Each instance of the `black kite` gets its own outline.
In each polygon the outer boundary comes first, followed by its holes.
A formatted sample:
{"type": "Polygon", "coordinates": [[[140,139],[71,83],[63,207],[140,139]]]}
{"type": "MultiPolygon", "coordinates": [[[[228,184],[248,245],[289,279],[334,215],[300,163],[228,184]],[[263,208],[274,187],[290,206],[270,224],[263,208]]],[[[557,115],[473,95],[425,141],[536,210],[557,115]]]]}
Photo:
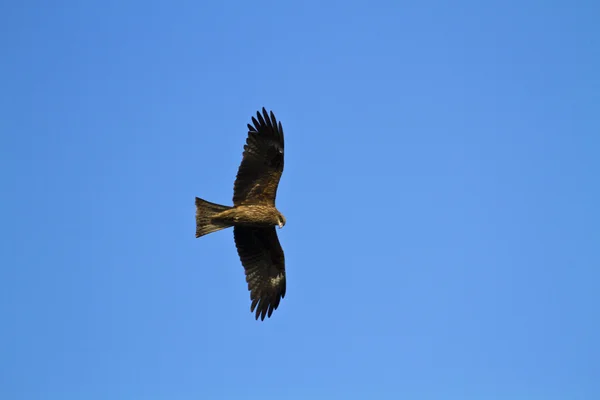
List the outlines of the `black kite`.
{"type": "Polygon", "coordinates": [[[268,114],[263,107],[262,114],[257,111],[257,118],[252,117],[252,125],[248,124],[248,136],[244,147],[243,158],[234,184],[233,207],[211,203],[196,197],[196,238],[201,236],[233,226],[234,230],[234,238],[240,259],[244,267],[251,300],[251,313],[256,310],[255,319],[270,317],[286,294],[285,258],[274,226],[284,227],[286,219],[275,207],[276,192],[284,167],[284,136],[281,123],[277,121],[272,111],[268,114]]]}

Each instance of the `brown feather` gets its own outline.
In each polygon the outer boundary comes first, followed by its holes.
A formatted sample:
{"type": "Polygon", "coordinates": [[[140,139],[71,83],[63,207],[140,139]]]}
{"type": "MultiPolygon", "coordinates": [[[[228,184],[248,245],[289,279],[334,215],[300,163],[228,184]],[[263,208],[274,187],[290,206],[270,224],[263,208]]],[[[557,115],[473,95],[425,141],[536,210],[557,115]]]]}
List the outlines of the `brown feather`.
{"type": "Polygon", "coordinates": [[[274,207],[261,205],[243,205],[232,208],[230,208],[213,216],[213,221],[222,224],[229,226],[239,225],[259,227],[268,227],[278,225],[278,218],[281,214],[274,207]]]}
{"type": "Polygon", "coordinates": [[[282,126],[277,121],[273,113],[268,114],[264,107],[261,113],[257,111],[257,118],[252,118],[253,125],[248,125],[248,135],[244,149],[242,161],[239,168],[234,185],[234,191],[233,202],[235,206],[245,204],[266,204],[274,206],[278,186],[284,167],[284,136],[282,126]]]}
{"type": "Polygon", "coordinates": [[[260,228],[240,226],[234,226],[234,237],[239,256],[244,267],[251,300],[251,312],[255,312],[255,319],[271,317],[273,311],[277,309],[281,300],[286,294],[285,258],[274,227],[260,228]]]}
{"type": "Polygon", "coordinates": [[[213,218],[224,211],[232,209],[229,207],[209,202],[197,197],[195,198],[196,212],[196,238],[203,236],[207,234],[221,230],[231,226],[233,224],[228,224],[224,221],[217,221],[213,218]]]}

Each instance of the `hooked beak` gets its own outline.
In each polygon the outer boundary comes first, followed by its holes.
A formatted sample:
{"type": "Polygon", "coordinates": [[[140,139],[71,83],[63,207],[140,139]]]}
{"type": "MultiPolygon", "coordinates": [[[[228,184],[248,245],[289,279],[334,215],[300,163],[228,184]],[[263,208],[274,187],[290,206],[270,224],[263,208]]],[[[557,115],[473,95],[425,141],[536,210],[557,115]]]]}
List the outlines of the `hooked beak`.
{"type": "Polygon", "coordinates": [[[279,228],[281,229],[283,226],[283,224],[280,220],[278,223],[279,228]]]}

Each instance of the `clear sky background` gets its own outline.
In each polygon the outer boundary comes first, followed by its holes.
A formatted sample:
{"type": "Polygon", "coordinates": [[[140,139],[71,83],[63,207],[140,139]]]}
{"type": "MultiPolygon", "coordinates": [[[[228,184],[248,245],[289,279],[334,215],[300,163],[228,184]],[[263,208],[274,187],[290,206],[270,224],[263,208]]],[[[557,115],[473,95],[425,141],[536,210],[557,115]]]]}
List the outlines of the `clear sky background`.
{"type": "Polygon", "coordinates": [[[110,1],[12,1],[0,5],[1,88],[0,149],[0,399],[157,399],[600,399],[600,4],[596,1],[212,1],[110,1]],[[270,320],[254,321],[244,275],[229,229],[195,240],[194,196],[229,205],[250,117],[263,106],[275,112],[286,132],[286,164],[276,203],[288,222],[279,233],[287,260],[288,294],[270,320]]]}

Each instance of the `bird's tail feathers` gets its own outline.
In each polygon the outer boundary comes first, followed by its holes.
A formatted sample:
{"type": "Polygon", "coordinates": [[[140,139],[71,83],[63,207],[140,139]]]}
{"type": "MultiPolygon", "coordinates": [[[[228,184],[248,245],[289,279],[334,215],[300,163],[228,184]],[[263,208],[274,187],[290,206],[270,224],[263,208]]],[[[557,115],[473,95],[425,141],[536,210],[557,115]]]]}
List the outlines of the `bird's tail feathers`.
{"type": "Polygon", "coordinates": [[[230,207],[212,203],[196,197],[195,199],[196,211],[196,238],[214,232],[227,228],[229,225],[213,221],[213,216],[223,211],[230,209],[230,207]]]}

